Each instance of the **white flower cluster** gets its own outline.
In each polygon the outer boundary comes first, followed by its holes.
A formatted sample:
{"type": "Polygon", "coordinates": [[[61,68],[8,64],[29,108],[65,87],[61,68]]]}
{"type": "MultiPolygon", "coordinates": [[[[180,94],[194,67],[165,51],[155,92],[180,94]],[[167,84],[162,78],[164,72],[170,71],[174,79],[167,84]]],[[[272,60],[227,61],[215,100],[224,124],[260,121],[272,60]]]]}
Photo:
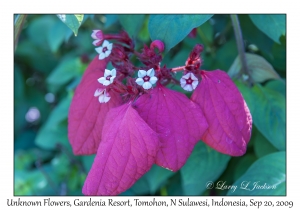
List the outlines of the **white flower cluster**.
{"type": "MultiPolygon", "coordinates": [[[[103,85],[106,86],[107,86],[113,83],[114,78],[115,80],[116,74],[116,69],[112,69],[111,71],[107,69],[105,69],[104,76],[98,79],[98,82],[103,85]]],[[[94,94],[95,97],[99,97],[98,99],[100,103],[107,103],[110,99],[111,98],[109,94],[106,90],[107,89],[97,89],[94,94]]]]}

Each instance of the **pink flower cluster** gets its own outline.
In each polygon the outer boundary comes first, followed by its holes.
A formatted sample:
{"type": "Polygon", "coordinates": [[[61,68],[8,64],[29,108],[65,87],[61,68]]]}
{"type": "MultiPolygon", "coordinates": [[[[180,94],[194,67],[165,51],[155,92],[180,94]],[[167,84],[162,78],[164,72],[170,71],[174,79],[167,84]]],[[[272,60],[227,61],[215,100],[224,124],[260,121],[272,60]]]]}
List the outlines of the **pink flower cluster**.
{"type": "Polygon", "coordinates": [[[160,65],[164,48],[163,42],[157,40],[151,43],[150,47],[144,46],[141,52],[135,51],[133,42],[125,31],[115,35],[107,35],[96,29],[92,35],[98,54],[89,65],[76,89],[69,111],[68,122],[68,135],[74,154],[79,155],[97,154],[84,184],[82,192],[86,195],[116,195],[125,191],[129,188],[155,164],[175,172],[179,170],[185,163],[190,155],[196,143],[201,140],[214,149],[222,153],[234,156],[240,156],[244,154],[251,136],[252,118],[246,103],[241,94],[226,72],[219,70],[210,71],[200,70],[202,60],[200,55],[203,50],[202,45],[195,45],[183,67],[169,68],[160,65]],[[166,88],[169,83],[177,84],[187,91],[194,91],[190,99],[182,93],[166,88]],[[145,65],[141,67],[134,66],[130,60],[130,56],[135,56],[145,65]],[[177,70],[185,72],[180,81],[176,80],[174,74],[177,70]],[[111,70],[106,69],[109,61],[115,68],[111,70]],[[114,39],[114,44],[108,41],[114,39]]]}

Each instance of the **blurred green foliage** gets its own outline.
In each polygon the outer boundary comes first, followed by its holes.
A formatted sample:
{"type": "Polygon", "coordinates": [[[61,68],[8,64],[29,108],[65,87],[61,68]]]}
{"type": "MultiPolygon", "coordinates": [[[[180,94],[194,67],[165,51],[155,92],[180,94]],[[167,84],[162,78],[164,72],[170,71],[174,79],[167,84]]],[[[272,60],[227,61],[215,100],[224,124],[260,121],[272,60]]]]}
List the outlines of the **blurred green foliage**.
{"type": "MultiPolygon", "coordinates": [[[[53,15],[28,15],[21,19],[15,18],[15,33],[20,33],[19,37],[15,34],[14,83],[14,195],[82,195],[81,190],[86,176],[93,162],[94,156],[74,156],[67,138],[67,119],[69,106],[74,92],[88,64],[96,54],[90,35],[93,29],[100,29],[105,33],[117,33],[124,28],[135,41],[137,50],[145,44],[151,44],[151,38],[159,38],[164,31],[157,32],[156,21],[162,23],[160,30],[167,29],[173,33],[180,32],[170,40],[168,34],[160,39],[166,39],[168,52],[164,52],[162,64],[171,67],[182,66],[196,42],[204,45],[202,69],[208,70],[221,69],[228,72],[238,54],[237,47],[229,15],[206,15],[202,16],[188,15],[182,19],[176,15],[166,19],[156,15],[111,15],[68,15],[64,18],[53,15]],[[195,26],[197,31],[196,37],[186,36],[195,26]],[[167,20],[176,18],[177,25],[169,27],[167,20]],[[189,20],[189,25],[181,26],[189,20]]],[[[254,85],[250,86],[240,73],[236,78],[236,83],[245,98],[252,114],[254,125],[252,135],[246,154],[241,157],[232,157],[218,153],[201,142],[197,144],[192,154],[183,168],[175,173],[154,165],[151,170],[121,195],[227,195],[249,195],[249,191],[232,191],[213,188],[206,189],[206,182],[224,181],[226,185],[239,184],[243,180],[267,182],[274,180],[280,180],[277,190],[259,191],[251,191],[252,194],[285,195],[286,105],[286,50],[285,21],[280,17],[280,24],[276,21],[277,17],[238,15],[243,35],[246,52],[261,56],[281,78],[275,80],[271,77],[258,79],[254,85]],[[260,28],[259,21],[265,21],[264,25],[274,26],[273,30],[260,28]]],[[[179,86],[170,84],[171,88],[191,96],[179,86]]],[[[265,64],[256,63],[263,72],[265,64]]],[[[180,78],[183,73],[177,73],[175,78],[180,78]]]]}

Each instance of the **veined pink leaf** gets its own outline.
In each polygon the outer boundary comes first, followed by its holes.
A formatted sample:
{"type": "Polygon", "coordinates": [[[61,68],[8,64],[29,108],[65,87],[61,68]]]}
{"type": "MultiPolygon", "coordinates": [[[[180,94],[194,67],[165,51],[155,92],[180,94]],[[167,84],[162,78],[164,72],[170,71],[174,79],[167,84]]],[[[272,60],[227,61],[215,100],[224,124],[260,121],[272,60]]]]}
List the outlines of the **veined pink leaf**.
{"type": "Polygon", "coordinates": [[[247,105],[243,97],[229,76],[225,72],[220,70],[210,71],[203,71],[202,69],[201,73],[202,81],[190,98],[201,106],[209,125],[209,127],[202,139],[205,143],[219,152],[233,156],[241,156],[246,152],[247,144],[250,140],[252,127],[252,118],[247,105]]]}
{"type": "Polygon", "coordinates": [[[148,94],[144,94],[135,102],[134,106],[138,111],[140,115],[149,125],[152,129],[158,133],[159,139],[162,145],[157,155],[156,162],[158,165],[173,171],[177,171],[183,166],[190,155],[195,145],[201,138],[208,126],[207,122],[199,106],[187,98],[184,94],[170,90],[158,84],[159,85],[148,94]]]}
{"type": "Polygon", "coordinates": [[[101,140],[102,129],[107,112],[113,107],[117,106],[121,104],[121,97],[117,94],[111,91],[110,94],[111,98],[108,103],[99,103],[98,97],[94,97],[95,91],[99,88],[106,88],[96,80],[103,76],[105,68],[107,64],[107,60],[99,60],[97,55],[87,68],[80,83],[76,89],[75,93],[70,106],[68,117],[68,134],[69,140],[72,146],[73,153],[77,155],[87,155],[96,153],[99,144],[101,140]]]}
{"type": "Polygon", "coordinates": [[[136,110],[132,108],[131,104],[124,104],[124,105],[110,110],[106,118],[106,121],[103,129],[102,140],[99,146],[94,162],[85,182],[82,192],[86,195],[116,195],[128,189],[144,174],[149,170],[154,163],[159,146],[159,141],[156,134],[139,115],[136,110]]]}

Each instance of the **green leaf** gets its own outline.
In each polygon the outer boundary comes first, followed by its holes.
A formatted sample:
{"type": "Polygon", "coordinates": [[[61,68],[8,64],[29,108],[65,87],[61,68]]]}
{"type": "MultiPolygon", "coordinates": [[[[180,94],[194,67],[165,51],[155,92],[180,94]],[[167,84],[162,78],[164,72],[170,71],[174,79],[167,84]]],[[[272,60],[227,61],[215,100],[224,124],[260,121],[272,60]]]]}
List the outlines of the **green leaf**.
{"type": "Polygon", "coordinates": [[[23,75],[21,70],[17,64],[14,64],[14,99],[19,101],[23,99],[24,93],[24,89],[25,87],[23,75]]]}
{"type": "MultiPolygon", "coordinates": [[[[272,79],[280,79],[279,75],[277,73],[274,69],[271,64],[262,57],[258,55],[249,53],[245,53],[247,66],[252,79],[257,83],[261,83],[267,80],[272,79]]],[[[242,73],[242,68],[241,61],[239,56],[237,56],[230,68],[228,72],[228,74],[231,78],[235,78],[239,77],[242,73]]]]}
{"type": "Polygon", "coordinates": [[[154,195],[157,190],[165,183],[167,179],[175,174],[175,173],[166,169],[163,168],[156,165],[153,165],[151,169],[140,179],[129,189],[137,195],[148,194],[154,195]]]}
{"type": "Polygon", "coordinates": [[[66,25],[59,21],[57,21],[50,29],[48,34],[47,35],[47,40],[49,45],[52,52],[56,52],[61,44],[62,44],[66,37],[66,36],[70,34],[70,31],[66,25]]]}
{"type": "Polygon", "coordinates": [[[55,149],[57,145],[57,144],[61,144],[65,145],[69,147],[70,146],[68,141],[67,130],[67,124],[63,122],[67,119],[67,118],[69,107],[71,102],[71,98],[72,97],[68,96],[62,100],[54,109],[51,113],[46,122],[41,128],[39,131],[35,140],[35,143],[39,146],[46,149],[55,149]]]}
{"type": "Polygon", "coordinates": [[[252,115],[253,122],[260,132],[279,150],[286,150],[286,104],[285,99],[283,95],[270,89],[257,84],[251,89],[247,87],[241,83],[237,82],[237,86],[242,93],[249,107],[250,111],[252,115]]]}
{"type": "Polygon", "coordinates": [[[222,173],[225,169],[229,160],[230,160],[230,156],[222,154],[214,150],[207,146],[203,142],[199,142],[195,147],[191,155],[184,166],[182,167],[180,171],[182,179],[182,185],[183,191],[185,195],[199,195],[203,193],[206,189],[206,183],[210,181],[215,181],[222,173]]]}
{"type": "Polygon", "coordinates": [[[282,94],[285,98],[286,96],[286,82],[283,80],[271,80],[273,81],[269,81],[265,86],[266,87],[273,90],[278,92],[282,94]]]}
{"type": "Polygon", "coordinates": [[[286,16],[284,15],[277,15],[279,14],[271,15],[260,15],[254,14],[256,15],[249,15],[254,24],[263,32],[273,40],[278,43],[280,44],[279,39],[281,35],[285,35],[286,33],[286,16]]]}
{"type": "Polygon", "coordinates": [[[39,190],[43,189],[48,186],[48,182],[46,178],[41,171],[37,170],[30,171],[16,170],[15,169],[14,178],[14,195],[16,196],[33,195],[37,195],[39,190]]]}
{"type": "Polygon", "coordinates": [[[55,86],[59,86],[63,85],[68,82],[73,78],[80,75],[81,74],[82,64],[80,58],[76,57],[70,57],[72,58],[67,58],[61,61],[58,65],[51,73],[47,79],[47,82],[50,84],[55,86]]]}
{"type": "Polygon", "coordinates": [[[73,32],[76,37],[78,33],[78,30],[81,24],[84,17],[84,15],[72,15],[60,14],[56,16],[58,17],[58,18],[70,28],[73,32]]]}
{"type": "MultiPolygon", "coordinates": [[[[213,59],[211,62],[210,69],[221,69],[227,72],[234,60],[238,54],[236,42],[234,39],[230,39],[224,44],[220,47],[218,49],[213,57],[213,59]]],[[[204,65],[207,61],[204,60],[204,65]]]]}
{"type": "Polygon", "coordinates": [[[118,15],[116,14],[106,14],[105,16],[105,20],[104,27],[107,28],[111,26],[118,21],[118,15]]]}
{"type": "Polygon", "coordinates": [[[233,179],[236,180],[243,175],[252,164],[253,163],[257,160],[257,157],[253,154],[247,154],[239,158],[239,160],[235,166],[234,174],[233,175],[233,179]]]}
{"type": "MultiPolygon", "coordinates": [[[[57,20],[54,15],[43,15],[39,17],[32,20],[26,29],[26,32],[29,38],[30,43],[32,44],[32,43],[36,45],[38,49],[39,48],[42,49],[42,52],[37,52],[37,50],[30,49],[27,49],[28,51],[33,50],[33,52],[32,52],[35,56],[39,56],[38,53],[42,53],[46,54],[49,49],[48,42],[47,38],[51,28],[56,24],[57,20]]],[[[44,56],[44,59],[42,59],[43,63],[46,57],[47,56],[44,56]]]]}
{"type": "Polygon", "coordinates": [[[150,36],[152,40],[161,40],[165,45],[165,51],[168,51],[177,44],[181,41],[190,33],[192,29],[198,27],[204,23],[214,15],[205,14],[207,15],[150,15],[149,24],[149,30],[150,36]]]}
{"type": "Polygon", "coordinates": [[[89,171],[90,170],[95,158],[95,155],[89,155],[87,156],[82,156],[82,162],[84,167],[86,171],[89,171]]]}
{"type": "Polygon", "coordinates": [[[253,131],[253,136],[251,140],[252,141],[254,141],[254,151],[257,157],[259,157],[259,158],[264,156],[279,151],[261,134],[256,128],[254,133],[253,131]]]}
{"type": "Polygon", "coordinates": [[[276,152],[278,153],[273,153],[263,157],[254,162],[244,175],[239,178],[233,185],[238,187],[234,190],[230,190],[227,195],[286,195],[286,173],[285,175],[286,167],[286,152],[276,152]]]}
{"type": "Polygon", "coordinates": [[[123,27],[131,37],[137,37],[138,32],[141,30],[142,26],[144,21],[145,15],[140,14],[138,15],[118,15],[119,20],[121,24],[123,27]]]}
{"type": "Polygon", "coordinates": [[[17,15],[16,19],[15,17],[14,28],[14,43],[15,49],[17,48],[18,40],[22,29],[26,19],[27,15],[17,15]]]}
{"type": "Polygon", "coordinates": [[[269,55],[271,51],[273,44],[274,46],[274,41],[270,38],[267,35],[257,28],[251,20],[249,16],[250,15],[243,14],[239,14],[238,17],[240,21],[240,25],[241,27],[244,40],[245,40],[250,44],[254,44],[264,55],[269,55]]]}

